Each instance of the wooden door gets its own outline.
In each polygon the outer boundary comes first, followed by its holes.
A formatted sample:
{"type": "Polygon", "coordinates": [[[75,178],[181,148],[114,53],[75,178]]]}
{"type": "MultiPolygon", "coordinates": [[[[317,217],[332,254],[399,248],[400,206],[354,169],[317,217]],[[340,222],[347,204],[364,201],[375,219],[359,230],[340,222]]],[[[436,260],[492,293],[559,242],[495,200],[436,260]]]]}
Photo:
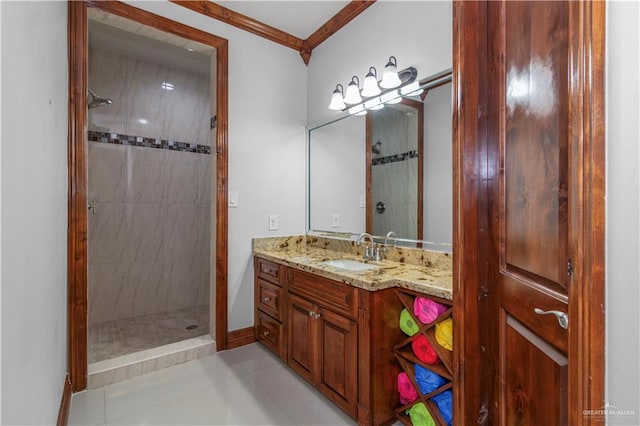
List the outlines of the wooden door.
{"type": "Polygon", "coordinates": [[[316,379],[315,375],[317,359],[317,322],[313,315],[315,308],[313,304],[306,300],[290,294],[288,304],[288,319],[289,323],[288,332],[288,365],[303,377],[310,382],[315,383],[316,379]]]}
{"type": "Polygon", "coordinates": [[[490,150],[498,164],[497,174],[490,184],[490,210],[493,214],[492,240],[495,248],[491,256],[492,315],[495,319],[497,383],[498,418],[501,425],[567,425],[568,387],[568,326],[563,322],[569,311],[572,278],[573,230],[569,212],[574,207],[569,173],[570,129],[570,2],[504,2],[489,4],[490,51],[492,55],[489,74],[492,99],[489,132],[490,150]]]}
{"type": "Polygon", "coordinates": [[[318,362],[318,386],[322,392],[350,415],[355,418],[357,411],[357,328],[354,321],[324,309],[319,312],[319,346],[320,350],[318,362]]]}
{"type": "Polygon", "coordinates": [[[605,3],[578,0],[569,2],[454,1],[453,123],[454,147],[454,382],[454,409],[456,424],[572,424],[594,424],[603,420],[583,414],[604,407],[604,118],[604,69],[605,3]],[[534,308],[567,312],[569,329],[564,330],[553,316],[535,314],[534,308]]]}

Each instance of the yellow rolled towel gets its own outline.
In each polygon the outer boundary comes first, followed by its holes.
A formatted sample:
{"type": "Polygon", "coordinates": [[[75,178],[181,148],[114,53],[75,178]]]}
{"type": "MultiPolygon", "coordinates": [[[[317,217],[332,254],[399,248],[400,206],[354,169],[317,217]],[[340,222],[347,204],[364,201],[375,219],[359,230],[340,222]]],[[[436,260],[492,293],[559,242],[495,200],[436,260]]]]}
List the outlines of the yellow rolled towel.
{"type": "Polygon", "coordinates": [[[450,351],[454,350],[453,349],[453,323],[451,317],[435,325],[435,337],[437,342],[444,348],[450,351]]]}

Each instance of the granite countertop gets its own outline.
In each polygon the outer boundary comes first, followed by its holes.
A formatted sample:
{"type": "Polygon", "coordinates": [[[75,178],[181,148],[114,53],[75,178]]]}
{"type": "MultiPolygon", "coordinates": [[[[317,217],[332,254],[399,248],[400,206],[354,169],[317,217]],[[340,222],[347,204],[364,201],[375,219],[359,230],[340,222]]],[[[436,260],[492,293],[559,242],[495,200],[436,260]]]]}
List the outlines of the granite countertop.
{"type": "MultiPolygon", "coordinates": [[[[432,257],[424,262],[424,255],[417,258],[423,262],[417,261],[413,263],[395,261],[387,259],[379,262],[364,260],[358,249],[349,249],[355,245],[348,242],[342,246],[324,242],[317,244],[318,237],[312,243],[304,236],[292,237],[254,239],[253,250],[254,255],[289,267],[308,272],[353,286],[371,291],[375,291],[395,287],[406,288],[452,301],[452,273],[450,255],[444,254],[449,257],[449,261],[437,261],[443,254],[438,253],[435,262],[432,257]],[[377,266],[375,270],[352,271],[327,265],[322,262],[338,259],[353,260],[377,266]]],[[[420,253],[425,251],[413,249],[402,249],[403,255],[399,259],[415,260],[416,256],[406,255],[411,250],[420,253]]],[[[391,253],[388,258],[398,258],[391,253]]]]}

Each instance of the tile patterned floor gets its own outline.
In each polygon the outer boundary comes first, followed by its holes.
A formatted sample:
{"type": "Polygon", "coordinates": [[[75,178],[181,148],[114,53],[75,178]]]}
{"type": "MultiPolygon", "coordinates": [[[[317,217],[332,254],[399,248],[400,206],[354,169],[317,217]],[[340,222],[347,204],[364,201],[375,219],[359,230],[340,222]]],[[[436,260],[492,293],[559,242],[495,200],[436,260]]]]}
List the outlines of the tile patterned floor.
{"type": "Polygon", "coordinates": [[[260,344],[255,343],[232,350],[223,352],[96,389],[75,394],[72,401],[68,425],[337,425],[356,425],[353,421],[305,381],[294,373],[275,356],[260,344]]]}
{"type": "Polygon", "coordinates": [[[203,305],[174,311],[147,315],[143,316],[107,322],[89,326],[88,341],[88,362],[92,363],[188,339],[209,334],[209,305],[203,305]],[[197,325],[197,328],[190,330],[185,329],[190,325],[197,325]]]}

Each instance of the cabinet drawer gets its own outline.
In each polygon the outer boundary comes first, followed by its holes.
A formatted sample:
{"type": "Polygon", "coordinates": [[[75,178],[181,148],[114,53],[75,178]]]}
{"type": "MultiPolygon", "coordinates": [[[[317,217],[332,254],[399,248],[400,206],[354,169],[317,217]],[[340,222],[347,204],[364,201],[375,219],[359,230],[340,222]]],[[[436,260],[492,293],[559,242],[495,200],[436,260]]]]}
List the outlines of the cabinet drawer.
{"type": "Polygon", "coordinates": [[[280,286],[282,285],[281,276],[282,274],[280,266],[276,263],[259,258],[256,258],[256,272],[259,277],[266,279],[280,286]]]}
{"type": "Polygon", "coordinates": [[[344,314],[351,318],[357,317],[357,289],[346,284],[301,271],[293,269],[290,272],[291,279],[289,283],[289,291],[304,297],[323,307],[333,310],[335,312],[344,314]]]}
{"type": "Polygon", "coordinates": [[[283,299],[282,294],[283,290],[281,287],[257,277],[257,305],[259,309],[266,313],[267,313],[277,320],[282,322],[283,307],[283,299]]]}
{"type": "Polygon", "coordinates": [[[274,352],[277,356],[282,357],[282,344],[281,340],[283,327],[282,324],[263,312],[257,310],[257,339],[274,352]]]}

